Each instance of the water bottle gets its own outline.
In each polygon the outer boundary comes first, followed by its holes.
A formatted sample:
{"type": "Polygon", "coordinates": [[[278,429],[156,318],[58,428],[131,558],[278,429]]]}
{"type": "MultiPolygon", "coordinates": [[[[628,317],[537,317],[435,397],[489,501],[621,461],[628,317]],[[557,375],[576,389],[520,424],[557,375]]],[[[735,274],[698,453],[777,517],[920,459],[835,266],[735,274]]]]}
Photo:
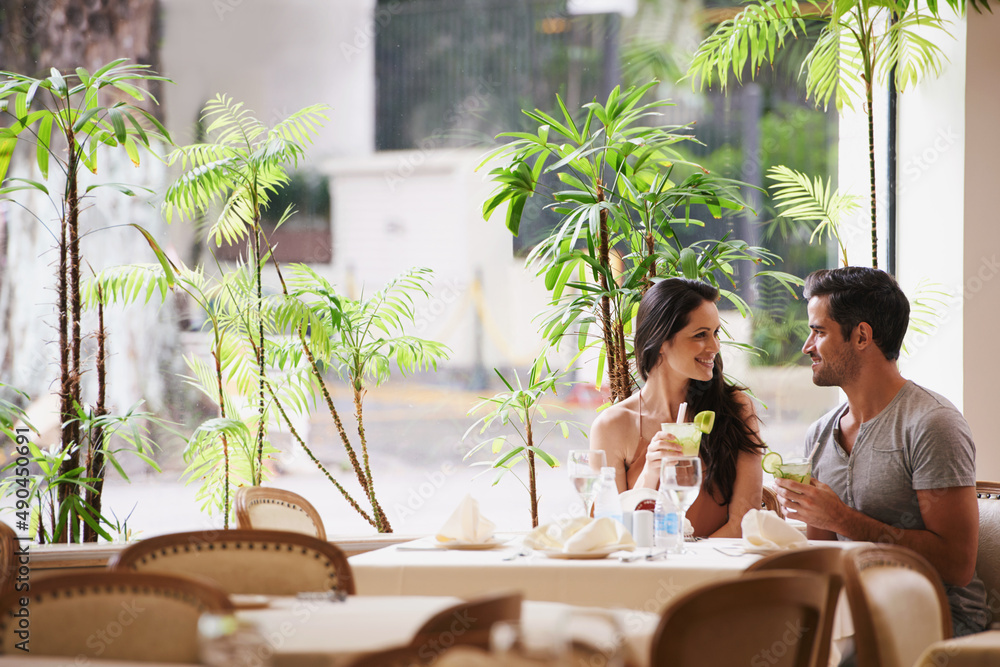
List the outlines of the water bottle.
{"type": "Polygon", "coordinates": [[[676,550],[683,540],[680,523],[680,509],[674,502],[670,494],[660,491],[657,496],[654,512],[654,547],[669,550],[676,550]]]}
{"type": "Polygon", "coordinates": [[[622,523],[623,517],[616,481],[616,471],[614,467],[602,467],[599,480],[599,486],[594,505],[594,518],[608,517],[622,523]]]}

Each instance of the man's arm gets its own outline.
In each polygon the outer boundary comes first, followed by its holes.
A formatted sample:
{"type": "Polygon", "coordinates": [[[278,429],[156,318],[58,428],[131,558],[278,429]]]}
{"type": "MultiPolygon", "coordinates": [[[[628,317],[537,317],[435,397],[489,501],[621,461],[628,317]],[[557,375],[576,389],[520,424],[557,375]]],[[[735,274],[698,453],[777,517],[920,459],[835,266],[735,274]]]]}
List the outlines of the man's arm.
{"type": "Polygon", "coordinates": [[[926,558],[938,571],[945,583],[964,586],[970,582],[974,573],[978,543],[978,503],[974,486],[921,490],[916,492],[925,528],[921,530],[890,526],[848,507],[829,486],[815,480],[808,485],[785,479],[777,479],[776,484],[778,494],[787,517],[804,521],[809,527],[809,538],[822,539],[821,535],[832,532],[857,541],[898,544],[914,550],[926,558]]]}

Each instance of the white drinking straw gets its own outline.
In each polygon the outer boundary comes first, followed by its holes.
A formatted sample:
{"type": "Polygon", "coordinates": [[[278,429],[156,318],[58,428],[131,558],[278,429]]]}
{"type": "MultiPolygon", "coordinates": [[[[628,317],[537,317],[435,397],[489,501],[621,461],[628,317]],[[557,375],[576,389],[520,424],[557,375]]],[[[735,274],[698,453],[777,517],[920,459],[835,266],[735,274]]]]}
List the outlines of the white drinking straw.
{"type": "Polygon", "coordinates": [[[688,404],[685,402],[683,402],[679,405],[677,418],[675,423],[683,423],[686,416],[686,412],[688,404]]]}

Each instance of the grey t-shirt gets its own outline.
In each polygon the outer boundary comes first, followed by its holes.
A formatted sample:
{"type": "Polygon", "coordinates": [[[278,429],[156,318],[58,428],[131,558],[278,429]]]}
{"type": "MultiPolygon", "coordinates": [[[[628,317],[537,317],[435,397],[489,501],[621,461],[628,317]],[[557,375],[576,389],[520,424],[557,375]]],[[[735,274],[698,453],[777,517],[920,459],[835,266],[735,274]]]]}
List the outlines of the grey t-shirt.
{"type": "MultiPolygon", "coordinates": [[[[916,491],[976,485],[975,447],[968,424],[960,412],[944,397],[908,381],[885,409],[874,418],[861,424],[850,456],[839,444],[839,422],[849,407],[845,402],[812,425],[806,436],[806,451],[810,453],[815,477],[831,487],[847,505],[896,529],[925,529],[916,491]]],[[[987,622],[985,587],[977,575],[966,587],[946,585],[953,616],[976,629],[983,629],[987,622]]]]}

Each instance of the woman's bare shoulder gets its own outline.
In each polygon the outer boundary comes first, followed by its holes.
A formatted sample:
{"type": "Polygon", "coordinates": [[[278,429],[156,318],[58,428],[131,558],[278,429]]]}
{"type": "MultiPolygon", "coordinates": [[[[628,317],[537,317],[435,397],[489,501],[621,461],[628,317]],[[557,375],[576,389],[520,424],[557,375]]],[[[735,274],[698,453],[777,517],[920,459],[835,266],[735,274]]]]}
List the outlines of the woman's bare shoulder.
{"type": "Polygon", "coordinates": [[[619,433],[626,432],[630,429],[634,431],[638,430],[638,402],[630,398],[610,406],[600,412],[595,419],[592,426],[592,431],[596,430],[619,433]]]}

